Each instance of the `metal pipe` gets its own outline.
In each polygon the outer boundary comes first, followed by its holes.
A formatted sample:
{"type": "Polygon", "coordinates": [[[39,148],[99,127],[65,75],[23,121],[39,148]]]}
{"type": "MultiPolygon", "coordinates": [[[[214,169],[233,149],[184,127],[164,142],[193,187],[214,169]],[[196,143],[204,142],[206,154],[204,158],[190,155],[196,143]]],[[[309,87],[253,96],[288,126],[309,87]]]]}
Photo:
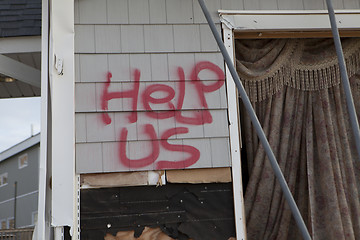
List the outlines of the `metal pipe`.
{"type": "Polygon", "coordinates": [[[17,209],[16,211],[17,203],[17,181],[15,181],[14,186],[14,230],[16,227],[16,215],[17,209]]]}
{"type": "Polygon", "coordinates": [[[358,121],[356,114],[354,103],[352,95],[348,76],[347,72],[344,58],[340,39],[334,11],[331,0],[326,0],[331,26],[334,42],[335,47],[338,59],[341,76],[342,84],[345,92],[347,105],[350,119],[350,121],[355,139],[356,146],[359,158],[360,161],[360,133],[358,121]]]}
{"type": "Polygon", "coordinates": [[[231,74],[239,92],[247,111],[256,130],[258,136],[264,148],[273,169],[275,176],[276,176],[291,210],[298,227],[304,239],[311,239],[310,235],[308,231],[297,206],[279,166],[273,152],[262,128],[254,110],[236,71],[230,56],[229,56],[221,38],[214,24],[203,0],[198,0],[199,3],[205,16],[216,41],[218,45],[231,74]]]}

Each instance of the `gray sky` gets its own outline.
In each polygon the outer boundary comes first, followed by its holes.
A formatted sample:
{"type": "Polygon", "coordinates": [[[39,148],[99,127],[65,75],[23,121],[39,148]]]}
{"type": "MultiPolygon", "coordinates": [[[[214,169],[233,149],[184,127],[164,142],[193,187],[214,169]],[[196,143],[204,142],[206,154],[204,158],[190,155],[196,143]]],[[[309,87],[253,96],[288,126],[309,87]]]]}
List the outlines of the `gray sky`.
{"type": "Polygon", "coordinates": [[[30,137],[31,137],[31,124],[33,124],[34,134],[40,132],[40,97],[33,97],[31,98],[22,98],[4,99],[0,99],[0,152],[1,152],[22,141],[30,137]]]}

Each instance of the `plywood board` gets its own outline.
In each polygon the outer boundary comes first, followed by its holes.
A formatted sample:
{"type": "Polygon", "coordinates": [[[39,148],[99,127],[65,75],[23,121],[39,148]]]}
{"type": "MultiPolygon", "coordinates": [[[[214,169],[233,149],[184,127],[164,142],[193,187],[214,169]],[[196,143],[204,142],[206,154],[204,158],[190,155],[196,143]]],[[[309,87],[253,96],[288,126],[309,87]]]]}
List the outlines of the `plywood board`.
{"type": "Polygon", "coordinates": [[[197,169],[175,170],[167,170],[166,173],[166,177],[168,182],[173,183],[223,183],[230,182],[232,181],[231,174],[231,169],[229,168],[211,168],[207,169],[197,169]]]}
{"type": "Polygon", "coordinates": [[[129,172],[127,173],[114,173],[92,174],[82,174],[80,178],[81,178],[80,183],[82,188],[94,188],[111,187],[130,186],[134,186],[147,185],[148,181],[148,172],[129,172]]]}

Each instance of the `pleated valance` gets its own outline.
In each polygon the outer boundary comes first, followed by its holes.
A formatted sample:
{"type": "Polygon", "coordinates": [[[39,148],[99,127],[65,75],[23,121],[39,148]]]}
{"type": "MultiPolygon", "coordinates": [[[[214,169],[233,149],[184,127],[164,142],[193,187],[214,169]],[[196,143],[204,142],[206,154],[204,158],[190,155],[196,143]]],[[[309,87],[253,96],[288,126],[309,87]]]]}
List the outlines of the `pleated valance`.
{"type": "MultiPolygon", "coordinates": [[[[252,102],[259,102],[273,95],[285,86],[287,86],[305,91],[314,91],[331,87],[340,84],[341,79],[338,61],[332,39],[260,39],[258,40],[236,40],[235,44],[236,50],[236,65],[239,76],[249,97],[252,102]]],[[[356,72],[360,70],[360,38],[351,38],[341,40],[349,78],[353,76],[356,72]]]]}

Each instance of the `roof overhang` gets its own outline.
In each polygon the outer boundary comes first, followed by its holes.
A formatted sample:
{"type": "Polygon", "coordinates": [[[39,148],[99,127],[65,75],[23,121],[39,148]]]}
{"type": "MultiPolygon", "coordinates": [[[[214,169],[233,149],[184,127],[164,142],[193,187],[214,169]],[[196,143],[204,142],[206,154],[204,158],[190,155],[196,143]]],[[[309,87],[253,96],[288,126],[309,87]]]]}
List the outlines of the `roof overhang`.
{"type": "Polygon", "coordinates": [[[0,162],[1,162],[23,151],[35,145],[40,143],[40,133],[38,134],[33,136],[6,150],[0,153],[0,162]]]}
{"type": "Polygon", "coordinates": [[[0,38],[0,98],[26,97],[40,96],[41,74],[40,70],[41,64],[40,65],[41,40],[41,36],[30,36],[28,37],[12,37],[0,38]]]}

